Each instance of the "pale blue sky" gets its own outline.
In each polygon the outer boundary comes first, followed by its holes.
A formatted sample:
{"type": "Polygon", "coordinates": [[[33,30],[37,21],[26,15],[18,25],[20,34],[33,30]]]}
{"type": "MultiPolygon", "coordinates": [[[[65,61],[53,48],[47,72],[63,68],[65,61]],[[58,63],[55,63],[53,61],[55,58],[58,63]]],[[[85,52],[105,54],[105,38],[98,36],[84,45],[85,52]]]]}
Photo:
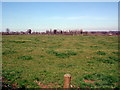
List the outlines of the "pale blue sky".
{"type": "Polygon", "coordinates": [[[6,28],[8,28],[12,31],[25,31],[30,28],[34,31],[46,31],[46,29],[60,29],[64,30],[73,29],[82,29],[86,31],[93,30],[116,30],[118,29],[118,3],[116,2],[3,2],[2,5],[2,18],[3,24],[2,22],[3,27],[3,31],[5,31],[6,28]]]}

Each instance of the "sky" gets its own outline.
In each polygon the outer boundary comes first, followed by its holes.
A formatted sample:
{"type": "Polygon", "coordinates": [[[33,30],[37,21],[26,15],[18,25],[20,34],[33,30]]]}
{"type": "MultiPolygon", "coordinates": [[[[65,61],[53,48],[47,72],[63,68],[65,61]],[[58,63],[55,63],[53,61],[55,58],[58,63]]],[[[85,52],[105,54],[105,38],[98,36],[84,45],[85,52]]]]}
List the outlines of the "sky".
{"type": "Polygon", "coordinates": [[[118,30],[118,2],[3,2],[2,5],[2,31],[6,31],[6,28],[9,28],[11,32],[12,31],[25,31],[29,29],[32,29],[32,31],[39,32],[43,32],[47,30],[53,29],[64,30],[71,30],[82,29],[85,31],[109,31],[118,30]]]}

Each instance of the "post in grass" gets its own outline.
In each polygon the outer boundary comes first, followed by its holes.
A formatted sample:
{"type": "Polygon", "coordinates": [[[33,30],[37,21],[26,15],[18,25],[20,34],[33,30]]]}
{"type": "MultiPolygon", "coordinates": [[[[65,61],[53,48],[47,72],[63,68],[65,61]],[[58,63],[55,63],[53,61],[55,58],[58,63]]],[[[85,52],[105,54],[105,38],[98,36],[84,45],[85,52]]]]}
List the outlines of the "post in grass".
{"type": "Polygon", "coordinates": [[[64,84],[63,88],[70,88],[71,76],[70,74],[65,74],[64,77],[64,84]]]}

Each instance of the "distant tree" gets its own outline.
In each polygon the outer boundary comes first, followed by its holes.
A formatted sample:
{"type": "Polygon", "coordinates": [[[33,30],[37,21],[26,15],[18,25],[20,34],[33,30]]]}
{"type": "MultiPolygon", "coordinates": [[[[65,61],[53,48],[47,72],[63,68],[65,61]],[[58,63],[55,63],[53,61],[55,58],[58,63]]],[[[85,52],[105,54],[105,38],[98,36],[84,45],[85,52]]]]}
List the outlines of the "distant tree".
{"type": "Polygon", "coordinates": [[[62,34],[63,33],[61,29],[60,33],[62,34]]]}
{"type": "Polygon", "coordinates": [[[83,30],[81,28],[80,33],[81,34],[83,34],[83,30]]]}
{"type": "Polygon", "coordinates": [[[30,29],[28,29],[27,32],[27,34],[31,34],[32,30],[30,29]]]}
{"type": "Polygon", "coordinates": [[[10,29],[8,27],[6,30],[7,33],[10,33],[10,29]]]}
{"type": "Polygon", "coordinates": [[[56,28],[54,31],[54,34],[58,33],[57,32],[56,28]]]}
{"type": "Polygon", "coordinates": [[[49,30],[46,30],[46,34],[49,34],[49,30]]]}

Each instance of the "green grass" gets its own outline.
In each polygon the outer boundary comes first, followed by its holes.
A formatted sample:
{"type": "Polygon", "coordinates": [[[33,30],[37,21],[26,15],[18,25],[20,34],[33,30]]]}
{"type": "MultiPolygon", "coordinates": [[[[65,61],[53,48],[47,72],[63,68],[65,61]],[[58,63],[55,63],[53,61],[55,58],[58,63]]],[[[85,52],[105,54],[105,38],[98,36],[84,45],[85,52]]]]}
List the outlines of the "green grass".
{"type": "Polygon", "coordinates": [[[111,87],[115,87],[115,83],[120,81],[119,80],[118,78],[111,75],[107,75],[94,73],[92,74],[88,74],[84,76],[84,79],[92,81],[96,81],[95,82],[94,84],[99,87],[101,88],[102,87],[107,87],[107,88],[111,87]]]}
{"type": "Polygon", "coordinates": [[[17,53],[16,51],[11,51],[7,50],[9,51],[5,51],[1,54],[4,55],[17,53]]]}
{"type": "Polygon", "coordinates": [[[30,56],[21,56],[19,57],[18,58],[18,59],[27,60],[32,60],[32,57],[30,56]]]}
{"type": "Polygon", "coordinates": [[[97,54],[100,55],[105,55],[107,54],[103,51],[98,51],[97,54]]]}
{"type": "Polygon", "coordinates": [[[73,55],[77,55],[77,53],[72,51],[67,51],[66,53],[62,52],[58,52],[51,50],[52,51],[48,51],[48,54],[54,55],[60,58],[67,58],[73,55]]]}
{"type": "Polygon", "coordinates": [[[63,78],[64,74],[68,73],[72,75],[71,85],[75,85],[77,87],[84,88],[88,87],[95,88],[116,88],[118,83],[119,72],[118,68],[118,64],[120,61],[118,58],[118,56],[120,52],[118,52],[118,37],[116,36],[76,36],[54,35],[50,35],[52,36],[44,35],[3,35],[2,38],[2,57],[3,69],[2,67],[3,72],[2,75],[8,80],[4,83],[13,84],[17,84],[17,87],[28,88],[41,88],[35,81],[41,82],[42,84],[50,86],[49,85],[50,83],[55,84],[50,87],[57,88],[63,87],[63,78]],[[94,81],[94,83],[87,83],[83,81],[85,80],[94,81]],[[59,87],[55,86],[55,85],[59,85],[59,87]]]}

